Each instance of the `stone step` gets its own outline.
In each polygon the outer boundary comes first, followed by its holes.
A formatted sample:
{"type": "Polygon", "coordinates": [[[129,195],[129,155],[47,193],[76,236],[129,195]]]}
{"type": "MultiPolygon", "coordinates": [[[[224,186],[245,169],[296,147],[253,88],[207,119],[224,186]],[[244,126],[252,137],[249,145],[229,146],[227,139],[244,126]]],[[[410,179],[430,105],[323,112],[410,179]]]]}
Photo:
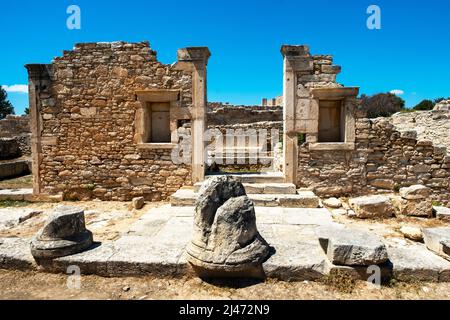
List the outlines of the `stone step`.
{"type": "MultiPolygon", "coordinates": [[[[296,194],[297,192],[295,184],[285,183],[243,183],[246,190],[247,194],[296,194]]],[[[196,183],[194,186],[194,192],[199,192],[201,187],[202,183],[196,183]]]]}
{"type": "Polygon", "coordinates": [[[210,163],[214,162],[219,165],[226,165],[253,164],[265,164],[269,165],[270,164],[274,161],[274,157],[264,157],[242,156],[244,157],[236,156],[228,157],[224,156],[219,158],[215,157],[208,157],[208,163],[210,163]]]}
{"type": "Polygon", "coordinates": [[[242,183],[284,183],[284,177],[283,173],[279,172],[260,172],[258,173],[234,173],[223,175],[225,174],[216,174],[218,175],[213,174],[206,176],[206,180],[211,177],[224,176],[229,176],[234,178],[242,183]]]}
{"type": "MultiPolygon", "coordinates": [[[[248,197],[253,201],[255,206],[262,207],[275,207],[298,208],[319,208],[319,198],[311,191],[301,191],[297,194],[248,194],[248,197]]],[[[198,195],[193,189],[181,189],[171,196],[171,205],[175,207],[194,206],[198,195]]]]}

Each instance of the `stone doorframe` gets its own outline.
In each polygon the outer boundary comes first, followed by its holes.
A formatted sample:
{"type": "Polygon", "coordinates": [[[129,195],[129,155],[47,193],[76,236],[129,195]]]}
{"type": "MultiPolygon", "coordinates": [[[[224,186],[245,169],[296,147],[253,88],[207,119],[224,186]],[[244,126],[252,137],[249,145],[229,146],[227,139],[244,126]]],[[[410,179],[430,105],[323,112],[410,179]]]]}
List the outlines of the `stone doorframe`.
{"type": "Polygon", "coordinates": [[[31,138],[32,163],[33,185],[33,195],[37,196],[42,194],[42,188],[40,166],[43,157],[42,152],[42,145],[57,145],[57,138],[52,136],[42,136],[42,120],[40,112],[42,105],[42,99],[49,103],[49,98],[51,97],[50,86],[52,80],[52,65],[46,64],[29,64],[25,66],[28,72],[29,90],[29,102],[30,116],[31,138]]]}
{"type": "Polygon", "coordinates": [[[321,151],[339,150],[344,151],[354,150],[355,146],[355,113],[357,97],[360,88],[354,87],[326,87],[310,88],[298,83],[298,77],[312,72],[314,64],[307,46],[299,45],[282,45],[281,50],[284,59],[283,76],[283,93],[284,99],[283,106],[284,144],[283,142],[284,164],[283,168],[284,170],[285,182],[297,185],[298,179],[297,175],[299,151],[298,144],[298,134],[305,134],[305,142],[309,143],[309,149],[321,151]],[[318,141],[319,129],[319,116],[320,100],[338,100],[342,102],[342,107],[345,130],[344,138],[343,142],[322,143],[318,141]]]}
{"type": "Polygon", "coordinates": [[[192,141],[192,181],[194,184],[198,182],[203,182],[205,177],[205,144],[204,134],[206,129],[207,101],[207,66],[208,60],[211,54],[207,47],[189,47],[187,48],[179,49],[177,53],[178,61],[175,65],[174,69],[192,73],[192,105],[189,110],[192,128],[191,127],[192,141]]]}

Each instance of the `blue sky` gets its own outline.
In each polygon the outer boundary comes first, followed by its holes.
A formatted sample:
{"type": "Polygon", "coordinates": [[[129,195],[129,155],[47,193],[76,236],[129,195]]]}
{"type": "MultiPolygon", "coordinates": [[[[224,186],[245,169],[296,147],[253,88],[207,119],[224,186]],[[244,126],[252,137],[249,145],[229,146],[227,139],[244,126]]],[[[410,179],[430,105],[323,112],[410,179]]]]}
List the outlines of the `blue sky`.
{"type": "MultiPolygon", "coordinates": [[[[171,63],[176,60],[176,49],[187,46],[208,46],[212,54],[208,68],[208,100],[241,104],[259,104],[262,98],[279,96],[282,91],[282,58],[279,50],[282,44],[309,44],[313,54],[334,54],[336,64],[343,66],[338,81],[348,86],[360,86],[362,93],[371,94],[399,89],[410,107],[425,98],[450,97],[450,64],[449,60],[450,44],[450,0],[411,1],[403,0],[342,0],[338,1],[324,0],[233,0],[169,1],[135,0],[119,1],[107,0],[3,1],[0,13],[0,26],[3,31],[0,55],[0,85],[27,85],[27,74],[23,66],[28,63],[47,63],[78,42],[129,41],[148,40],[162,62],[171,63]],[[67,7],[74,4],[81,8],[81,30],[70,30],[66,28],[67,7]],[[381,30],[370,30],[366,27],[367,9],[373,3],[381,8],[381,30]]],[[[10,99],[19,115],[28,105],[28,94],[19,92],[23,87],[8,87],[10,99]]]]}

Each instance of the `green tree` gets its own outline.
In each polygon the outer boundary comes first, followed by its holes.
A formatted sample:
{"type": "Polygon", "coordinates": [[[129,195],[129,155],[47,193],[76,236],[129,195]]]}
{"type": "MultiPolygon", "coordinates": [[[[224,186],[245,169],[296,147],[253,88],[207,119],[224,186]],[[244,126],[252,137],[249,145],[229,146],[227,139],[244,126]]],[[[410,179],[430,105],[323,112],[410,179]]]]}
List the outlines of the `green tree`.
{"type": "Polygon", "coordinates": [[[424,100],[423,100],[412,109],[418,111],[427,110],[431,110],[434,108],[435,104],[432,100],[426,99],[424,100]]]}
{"type": "Polygon", "coordinates": [[[447,99],[444,98],[442,97],[440,98],[434,99],[434,103],[435,105],[447,99]]]}
{"type": "Polygon", "coordinates": [[[401,98],[391,93],[382,93],[371,96],[363,95],[361,97],[361,106],[362,110],[366,112],[367,117],[371,118],[382,117],[388,117],[395,113],[399,112],[405,108],[405,101],[401,98]]]}
{"type": "Polygon", "coordinates": [[[30,111],[29,107],[26,107],[24,110],[24,114],[27,115],[31,114],[30,113],[30,111]]]}
{"type": "Polygon", "coordinates": [[[6,91],[1,87],[0,88],[0,120],[5,118],[7,115],[14,114],[14,109],[12,105],[8,100],[6,91]]]}

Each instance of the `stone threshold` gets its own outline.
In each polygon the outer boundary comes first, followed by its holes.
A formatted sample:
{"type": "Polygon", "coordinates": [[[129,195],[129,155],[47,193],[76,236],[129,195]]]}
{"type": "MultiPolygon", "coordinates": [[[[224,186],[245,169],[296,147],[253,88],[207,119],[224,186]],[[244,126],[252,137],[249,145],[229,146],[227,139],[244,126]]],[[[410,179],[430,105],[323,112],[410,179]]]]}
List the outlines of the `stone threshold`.
{"type": "MultiPolygon", "coordinates": [[[[33,270],[66,274],[68,266],[78,266],[82,274],[91,274],[110,277],[137,276],[176,277],[196,277],[185,257],[185,249],[191,237],[194,207],[176,207],[167,206],[152,209],[137,221],[117,240],[112,242],[96,243],[87,251],[77,254],[44,262],[37,263],[31,255],[29,243],[31,239],[13,238],[0,238],[0,269],[33,270]]],[[[275,253],[262,265],[267,277],[287,281],[313,281],[338,271],[345,272],[356,279],[367,280],[371,274],[366,267],[337,266],[330,263],[320,245],[315,232],[317,227],[335,224],[327,209],[268,208],[256,207],[258,226],[261,234],[275,249],[275,253]]],[[[439,282],[450,282],[450,262],[429,251],[424,244],[399,245],[386,239],[390,261],[380,267],[382,276],[386,280],[392,277],[402,282],[411,280],[439,282]]]]}

